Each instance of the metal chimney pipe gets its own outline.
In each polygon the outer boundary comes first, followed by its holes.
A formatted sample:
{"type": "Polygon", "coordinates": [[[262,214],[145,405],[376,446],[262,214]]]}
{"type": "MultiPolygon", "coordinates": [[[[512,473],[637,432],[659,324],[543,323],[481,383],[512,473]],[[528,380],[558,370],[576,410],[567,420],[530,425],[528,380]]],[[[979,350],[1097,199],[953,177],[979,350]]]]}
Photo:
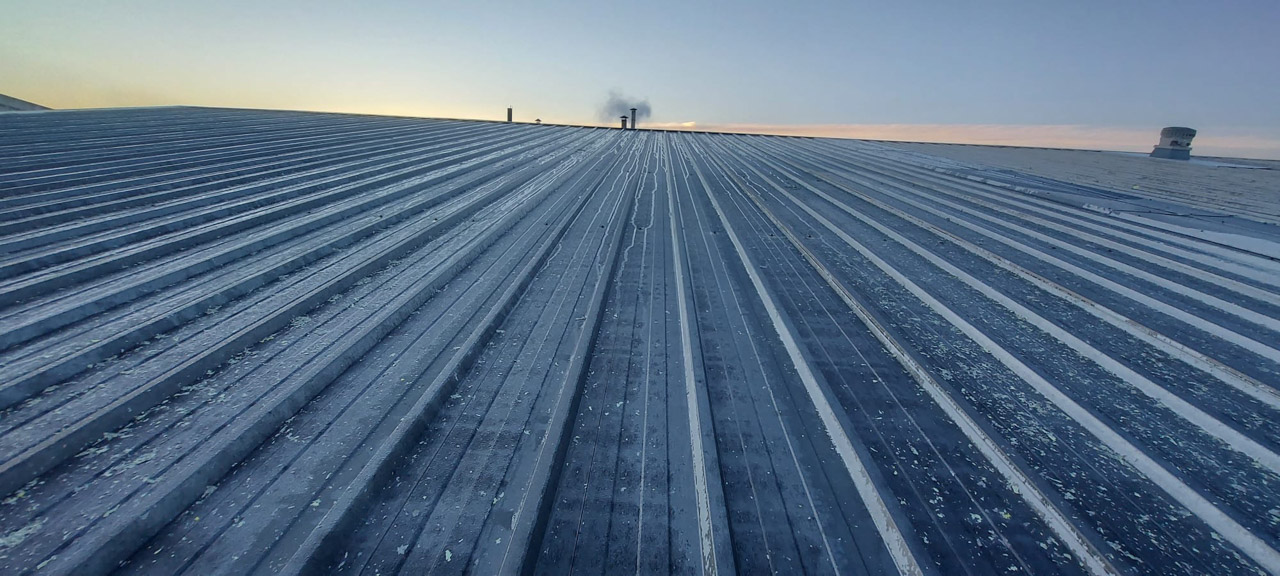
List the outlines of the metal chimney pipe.
{"type": "Polygon", "coordinates": [[[636,121],[636,114],[637,108],[630,108],[631,115],[631,119],[630,128],[634,130],[636,121]]]}
{"type": "Polygon", "coordinates": [[[620,117],[621,119],[621,128],[625,130],[628,126],[628,116],[624,115],[620,117]]]}
{"type": "Polygon", "coordinates": [[[507,112],[507,122],[509,123],[513,121],[513,111],[512,107],[508,107],[507,112]]]}

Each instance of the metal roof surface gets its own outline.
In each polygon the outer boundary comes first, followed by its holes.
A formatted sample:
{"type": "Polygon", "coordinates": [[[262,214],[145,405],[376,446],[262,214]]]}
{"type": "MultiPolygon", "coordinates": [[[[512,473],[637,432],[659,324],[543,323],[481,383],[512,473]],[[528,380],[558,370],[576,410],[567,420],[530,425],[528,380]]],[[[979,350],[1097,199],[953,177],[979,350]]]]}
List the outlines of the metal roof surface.
{"type": "Polygon", "coordinates": [[[1280,571],[1280,266],[1265,250],[1098,207],[1134,199],[1027,170],[995,169],[869,142],[222,109],[158,108],[0,114],[0,570],[6,573],[551,573],[1259,573],[1280,571]]]}

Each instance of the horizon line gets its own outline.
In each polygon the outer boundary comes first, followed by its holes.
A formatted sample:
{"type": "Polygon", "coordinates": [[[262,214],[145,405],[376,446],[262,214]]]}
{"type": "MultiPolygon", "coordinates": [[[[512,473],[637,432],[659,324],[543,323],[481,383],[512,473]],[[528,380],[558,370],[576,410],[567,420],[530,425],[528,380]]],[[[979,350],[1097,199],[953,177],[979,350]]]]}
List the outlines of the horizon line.
{"type": "MultiPolygon", "coordinates": [[[[869,123],[865,124],[845,123],[799,124],[720,122],[647,122],[643,120],[636,125],[641,129],[845,139],[892,143],[980,146],[1107,152],[1149,153],[1158,140],[1159,128],[1113,127],[1078,124],[869,123]]],[[[1192,145],[1193,154],[1200,157],[1235,158],[1250,160],[1280,160],[1280,138],[1228,131],[1224,134],[1204,134],[1202,130],[1192,145]]],[[[183,107],[250,109],[383,116],[506,123],[504,119],[476,118],[425,114],[407,111],[334,110],[330,109],[218,106],[203,104],[169,104],[159,105],[58,108],[47,111],[66,111],[123,108],[183,107]]],[[[561,119],[547,119],[542,124],[608,128],[619,128],[613,123],[565,121],[561,119]]]]}

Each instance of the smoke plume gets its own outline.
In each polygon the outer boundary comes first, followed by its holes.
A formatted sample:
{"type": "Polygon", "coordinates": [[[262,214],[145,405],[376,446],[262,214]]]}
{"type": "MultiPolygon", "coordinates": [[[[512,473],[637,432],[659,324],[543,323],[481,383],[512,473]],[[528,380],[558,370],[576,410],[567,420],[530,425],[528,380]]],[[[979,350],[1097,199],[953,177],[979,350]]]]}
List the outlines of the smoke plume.
{"type": "Polygon", "coordinates": [[[633,99],[611,90],[608,99],[599,111],[599,120],[606,122],[614,122],[621,116],[625,115],[630,116],[630,108],[636,108],[636,121],[648,118],[652,111],[647,99],[633,99]]]}

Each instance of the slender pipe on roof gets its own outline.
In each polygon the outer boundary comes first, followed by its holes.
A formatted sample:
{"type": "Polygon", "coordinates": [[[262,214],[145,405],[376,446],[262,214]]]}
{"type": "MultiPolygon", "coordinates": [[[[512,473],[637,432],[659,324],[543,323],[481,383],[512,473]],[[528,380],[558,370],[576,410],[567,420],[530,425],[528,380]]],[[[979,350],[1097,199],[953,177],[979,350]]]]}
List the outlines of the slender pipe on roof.
{"type": "Polygon", "coordinates": [[[636,121],[637,115],[636,117],[637,108],[630,108],[631,115],[630,128],[634,130],[636,126],[636,121]]]}
{"type": "Polygon", "coordinates": [[[513,121],[513,111],[512,107],[508,107],[507,112],[507,122],[510,122],[509,123],[513,121]]]}

